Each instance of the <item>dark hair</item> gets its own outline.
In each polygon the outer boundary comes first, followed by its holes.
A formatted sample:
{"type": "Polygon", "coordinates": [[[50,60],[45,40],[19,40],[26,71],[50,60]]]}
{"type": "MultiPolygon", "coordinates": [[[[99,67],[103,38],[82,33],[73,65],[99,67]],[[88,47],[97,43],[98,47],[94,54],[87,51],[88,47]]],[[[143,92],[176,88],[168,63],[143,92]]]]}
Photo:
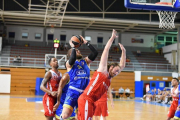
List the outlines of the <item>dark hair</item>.
{"type": "Polygon", "coordinates": [[[179,85],[179,79],[175,77],[173,79],[177,80],[177,81],[179,85]]]}
{"type": "Polygon", "coordinates": [[[109,69],[112,65],[114,67],[119,66],[120,68],[119,63],[108,63],[107,67],[107,71],[109,71],[109,69]]]}
{"type": "Polygon", "coordinates": [[[52,59],[53,58],[49,58],[48,63],[50,66],[50,63],[52,59]]]}
{"type": "MultiPolygon", "coordinates": [[[[67,56],[67,59],[69,59],[72,51],[72,47],[71,49],[69,49],[66,56],[67,56]]],[[[77,51],[79,49],[76,48],[75,50],[77,51]]]]}

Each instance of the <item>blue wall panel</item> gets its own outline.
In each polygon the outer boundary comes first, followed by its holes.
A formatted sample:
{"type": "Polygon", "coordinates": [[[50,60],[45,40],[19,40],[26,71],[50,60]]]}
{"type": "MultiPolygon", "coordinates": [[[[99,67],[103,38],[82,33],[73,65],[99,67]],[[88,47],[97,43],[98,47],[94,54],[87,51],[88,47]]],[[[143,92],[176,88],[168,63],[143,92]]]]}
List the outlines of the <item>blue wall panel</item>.
{"type": "Polygon", "coordinates": [[[135,97],[143,97],[143,81],[135,81],[135,97]]]}

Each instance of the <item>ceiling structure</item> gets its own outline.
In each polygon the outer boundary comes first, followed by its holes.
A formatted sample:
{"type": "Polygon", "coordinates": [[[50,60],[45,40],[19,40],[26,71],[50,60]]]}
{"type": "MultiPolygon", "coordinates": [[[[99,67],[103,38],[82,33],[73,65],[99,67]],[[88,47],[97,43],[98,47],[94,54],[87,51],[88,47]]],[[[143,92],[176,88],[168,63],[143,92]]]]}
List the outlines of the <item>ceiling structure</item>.
{"type": "Polygon", "coordinates": [[[156,35],[165,33],[168,34],[177,34],[177,29],[180,25],[180,17],[178,13],[175,20],[176,28],[172,30],[160,29],[159,26],[159,19],[156,11],[131,10],[124,7],[124,0],[0,0],[0,20],[1,24],[8,25],[19,25],[48,27],[54,25],[52,26],[63,28],[68,28],[68,29],[72,28],[86,30],[110,31],[115,28],[118,32],[145,33],[146,34],[154,34],[156,35]]]}

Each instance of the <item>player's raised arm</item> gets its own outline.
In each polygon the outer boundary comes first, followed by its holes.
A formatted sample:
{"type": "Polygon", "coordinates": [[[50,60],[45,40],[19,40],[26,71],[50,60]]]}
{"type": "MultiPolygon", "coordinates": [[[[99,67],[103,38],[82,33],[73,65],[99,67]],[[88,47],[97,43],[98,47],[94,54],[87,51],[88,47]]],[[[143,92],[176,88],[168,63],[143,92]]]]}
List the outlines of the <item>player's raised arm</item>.
{"type": "Polygon", "coordinates": [[[69,43],[71,47],[71,48],[72,49],[68,50],[68,55],[67,53],[68,57],[68,61],[66,63],[66,67],[67,69],[71,68],[71,66],[75,63],[76,59],[76,48],[75,50],[74,45],[70,39],[69,43]]]}
{"type": "Polygon", "coordinates": [[[57,95],[56,94],[56,92],[53,92],[51,91],[46,88],[47,82],[50,81],[51,75],[51,73],[50,72],[46,72],[45,76],[41,83],[40,88],[41,90],[47,93],[52,95],[53,96],[57,95]]]}
{"type": "Polygon", "coordinates": [[[119,43],[119,45],[122,51],[120,62],[119,64],[120,66],[121,72],[123,70],[126,64],[126,50],[123,45],[119,43]]]}
{"type": "Polygon", "coordinates": [[[112,95],[111,90],[111,86],[109,86],[108,90],[109,96],[111,103],[111,107],[114,108],[113,96],[112,95]]]}
{"type": "Polygon", "coordinates": [[[95,60],[98,55],[98,51],[86,40],[81,36],[81,38],[82,38],[84,42],[83,43],[88,46],[91,51],[91,52],[85,59],[87,63],[88,64],[89,64],[93,61],[95,60]]]}
{"type": "Polygon", "coordinates": [[[113,29],[111,38],[109,39],[103,51],[100,62],[99,67],[97,70],[97,71],[102,72],[108,71],[107,70],[107,62],[108,58],[109,50],[114,40],[114,39],[118,37],[116,34],[117,34],[116,30],[113,29]]]}
{"type": "Polygon", "coordinates": [[[69,79],[70,79],[68,74],[66,72],[62,77],[60,83],[59,84],[57,96],[57,103],[54,105],[53,110],[53,111],[57,111],[56,110],[58,107],[59,106],[62,93],[62,91],[65,85],[68,83],[69,79]]]}

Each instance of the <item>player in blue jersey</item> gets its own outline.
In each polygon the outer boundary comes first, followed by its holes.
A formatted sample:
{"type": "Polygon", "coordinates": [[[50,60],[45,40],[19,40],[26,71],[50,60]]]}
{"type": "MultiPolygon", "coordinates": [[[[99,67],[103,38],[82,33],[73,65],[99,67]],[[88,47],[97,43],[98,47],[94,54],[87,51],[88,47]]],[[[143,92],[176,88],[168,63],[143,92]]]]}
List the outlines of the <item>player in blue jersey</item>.
{"type": "MultiPolygon", "coordinates": [[[[63,89],[61,89],[63,91],[59,91],[61,90],[59,88],[58,90],[57,101],[61,102],[60,103],[59,107],[57,108],[55,116],[56,120],[59,120],[60,118],[61,113],[62,115],[63,106],[66,96],[67,91],[69,87],[69,75],[70,74],[66,73],[62,76],[62,78],[59,85],[60,87],[63,86],[63,89]],[[61,95],[61,99],[60,97],[61,95]]],[[[67,120],[75,120],[75,109],[74,109],[72,114],[71,115],[67,120]]]]}
{"type": "MultiPolygon", "coordinates": [[[[63,106],[63,110],[61,116],[60,115],[60,120],[66,119],[70,117],[72,113],[74,108],[78,109],[78,105],[77,101],[79,97],[87,86],[89,84],[90,70],[90,68],[89,67],[93,60],[94,61],[98,54],[98,51],[86,40],[81,36],[76,36],[80,41],[83,40],[83,43],[88,46],[91,51],[89,55],[90,56],[88,56],[84,58],[83,57],[81,53],[78,49],[75,49],[73,44],[71,40],[70,42],[70,46],[73,47],[69,50],[68,51],[67,55],[68,61],[66,62],[66,66],[69,76],[70,81],[69,83],[69,87],[67,92],[65,101],[63,106]]],[[[58,88],[62,90],[59,91],[62,91],[63,87],[62,85],[58,88]]],[[[58,103],[54,106],[55,108],[56,109],[59,103],[57,102],[58,103]]]]}

